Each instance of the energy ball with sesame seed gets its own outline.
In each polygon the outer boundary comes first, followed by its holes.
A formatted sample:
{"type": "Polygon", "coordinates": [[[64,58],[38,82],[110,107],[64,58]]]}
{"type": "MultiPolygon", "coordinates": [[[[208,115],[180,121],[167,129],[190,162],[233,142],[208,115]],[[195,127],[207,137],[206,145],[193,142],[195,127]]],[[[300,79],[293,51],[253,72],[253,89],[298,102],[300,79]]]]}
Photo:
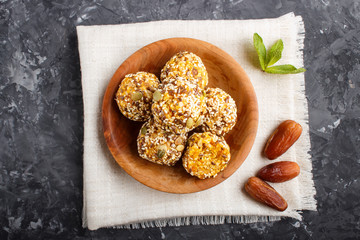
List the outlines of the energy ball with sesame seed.
{"type": "Polygon", "coordinates": [[[131,120],[136,121],[145,121],[150,118],[151,114],[151,108],[153,95],[154,91],[158,88],[160,82],[154,74],[145,72],[138,72],[135,74],[130,74],[126,75],[122,81],[116,94],[116,101],[120,110],[123,115],[131,120]]]}
{"type": "Polygon", "coordinates": [[[182,154],[186,144],[187,134],[178,134],[171,132],[165,131],[156,123],[151,119],[143,125],[140,131],[138,136],[137,141],[138,152],[141,157],[147,160],[158,164],[172,166],[179,160],[182,154]]]}
{"type": "Polygon", "coordinates": [[[226,167],[230,159],[230,149],[224,138],[208,132],[203,133],[195,133],[189,138],[187,143],[187,147],[182,158],[183,166],[188,173],[201,179],[209,178],[214,177],[226,167]]]}
{"type": "Polygon", "coordinates": [[[237,115],[237,109],[235,101],[231,97],[231,96],[222,90],[218,88],[208,88],[206,91],[206,111],[204,115],[204,119],[203,123],[200,127],[202,131],[206,131],[211,132],[220,136],[223,136],[233,128],[236,123],[237,115]]]}
{"type": "Polygon", "coordinates": [[[208,83],[208,74],[206,70],[205,66],[200,58],[195,54],[190,52],[184,51],[185,52],[180,52],[173,56],[165,65],[161,72],[160,78],[162,82],[169,77],[183,77],[196,84],[201,88],[205,88],[208,83]]]}
{"type": "Polygon", "coordinates": [[[185,133],[190,131],[199,125],[202,119],[201,114],[204,111],[205,103],[204,91],[194,84],[181,77],[166,79],[166,84],[160,84],[158,90],[154,91],[153,97],[152,112],[155,121],[168,130],[177,133],[185,133]]]}

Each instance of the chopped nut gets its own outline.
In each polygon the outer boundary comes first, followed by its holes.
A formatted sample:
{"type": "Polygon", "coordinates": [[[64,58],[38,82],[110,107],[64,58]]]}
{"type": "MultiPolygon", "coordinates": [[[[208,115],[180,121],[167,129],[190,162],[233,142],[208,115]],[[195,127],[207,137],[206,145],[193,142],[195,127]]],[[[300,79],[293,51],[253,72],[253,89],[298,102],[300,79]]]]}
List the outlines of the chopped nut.
{"type": "Polygon", "coordinates": [[[141,99],[143,96],[144,95],[140,92],[135,92],[131,95],[131,99],[134,101],[137,101],[141,99]]]}
{"type": "Polygon", "coordinates": [[[178,145],[176,148],[177,151],[183,151],[185,147],[184,145],[178,145]]]}
{"type": "Polygon", "coordinates": [[[147,128],[145,126],[141,128],[141,134],[144,135],[146,134],[147,130],[147,128]]]}
{"type": "Polygon", "coordinates": [[[183,137],[179,136],[175,141],[175,144],[178,145],[182,144],[184,140],[183,137]]]}
{"type": "Polygon", "coordinates": [[[153,100],[155,101],[159,101],[162,97],[162,95],[160,91],[156,90],[153,94],[153,100]]]}
{"type": "Polygon", "coordinates": [[[165,145],[161,145],[158,147],[157,156],[159,158],[165,157],[164,156],[166,152],[167,148],[167,146],[165,145]]]}
{"type": "Polygon", "coordinates": [[[202,148],[202,141],[203,143],[202,138],[200,138],[197,143],[198,147],[201,148],[202,148]]]}
{"type": "Polygon", "coordinates": [[[188,128],[192,128],[194,125],[195,124],[193,119],[191,118],[189,118],[186,123],[186,127],[188,128]]]}
{"type": "Polygon", "coordinates": [[[165,151],[163,150],[158,150],[157,155],[158,158],[162,158],[165,154],[165,151]]]}
{"type": "Polygon", "coordinates": [[[164,144],[159,146],[158,145],[158,149],[166,151],[167,150],[167,146],[164,144]]]}

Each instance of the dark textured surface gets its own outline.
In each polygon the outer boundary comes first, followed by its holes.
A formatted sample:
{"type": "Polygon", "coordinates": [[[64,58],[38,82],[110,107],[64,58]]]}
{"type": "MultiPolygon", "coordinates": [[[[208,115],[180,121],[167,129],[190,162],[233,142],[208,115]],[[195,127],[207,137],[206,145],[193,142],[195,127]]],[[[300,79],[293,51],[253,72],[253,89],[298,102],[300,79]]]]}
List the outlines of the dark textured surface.
{"type": "Polygon", "coordinates": [[[80,1],[40,1],[0,0],[0,143],[0,239],[80,239],[84,238],[107,239],[272,239],[360,239],[360,231],[360,131],[360,2],[356,0],[339,1],[323,0],[292,1],[278,0],[180,1],[80,1]],[[279,222],[235,225],[170,227],[135,230],[124,230],[102,229],[95,231],[84,230],[81,226],[82,192],[83,110],[75,25],[112,24],[168,19],[243,19],[277,17],[291,11],[303,16],[306,29],[305,49],[304,54],[306,71],[306,93],[309,103],[309,108],[314,179],[317,192],[318,212],[303,212],[304,220],[284,219],[279,222]]]}

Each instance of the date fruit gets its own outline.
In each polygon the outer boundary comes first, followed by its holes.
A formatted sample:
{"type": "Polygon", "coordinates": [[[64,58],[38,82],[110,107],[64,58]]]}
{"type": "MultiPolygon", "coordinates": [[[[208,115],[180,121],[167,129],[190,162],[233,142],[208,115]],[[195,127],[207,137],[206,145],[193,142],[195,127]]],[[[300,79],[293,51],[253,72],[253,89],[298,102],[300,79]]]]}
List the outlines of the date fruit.
{"type": "Polygon", "coordinates": [[[257,172],[257,177],[265,181],[276,183],[284,182],[294,178],[299,175],[300,171],[300,168],[298,164],[294,162],[288,161],[279,161],[281,162],[276,162],[268,165],[260,169],[258,173],[257,172]]]}
{"type": "Polygon", "coordinates": [[[300,124],[294,121],[290,120],[285,120],[287,121],[282,122],[272,134],[268,140],[264,150],[265,155],[268,159],[272,160],[277,158],[287,151],[298,139],[300,136],[302,132],[302,128],[300,124]]]}
{"type": "Polygon", "coordinates": [[[245,184],[245,189],[251,197],[258,201],[267,205],[279,211],[284,211],[288,206],[288,205],[285,199],[273,188],[268,184],[259,178],[257,177],[250,177],[246,183],[245,184]]]}

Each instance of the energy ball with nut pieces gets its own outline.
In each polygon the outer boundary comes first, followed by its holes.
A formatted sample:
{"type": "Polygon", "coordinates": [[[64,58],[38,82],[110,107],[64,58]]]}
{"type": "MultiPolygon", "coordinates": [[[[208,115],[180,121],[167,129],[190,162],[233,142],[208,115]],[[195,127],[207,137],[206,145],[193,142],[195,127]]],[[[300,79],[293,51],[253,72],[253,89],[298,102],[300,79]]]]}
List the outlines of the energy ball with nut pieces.
{"type": "Polygon", "coordinates": [[[235,101],[233,100],[231,96],[219,88],[208,88],[206,91],[206,111],[205,111],[203,124],[200,127],[202,131],[206,131],[211,132],[220,136],[223,136],[233,128],[236,123],[237,115],[237,109],[235,101]]]}
{"type": "Polygon", "coordinates": [[[172,166],[179,160],[182,154],[186,144],[187,134],[177,134],[167,131],[165,131],[156,123],[151,119],[143,125],[140,131],[138,136],[137,141],[138,152],[141,157],[147,160],[158,164],[172,166]]]}
{"type": "Polygon", "coordinates": [[[204,112],[205,104],[204,91],[194,84],[181,77],[166,79],[167,84],[160,84],[158,90],[154,91],[153,100],[152,111],[155,121],[168,130],[177,133],[182,133],[189,132],[200,124],[202,120],[202,113],[204,112]]]}
{"type": "Polygon", "coordinates": [[[205,88],[208,83],[208,74],[206,69],[200,57],[191,52],[183,51],[185,52],[180,52],[173,56],[165,65],[161,72],[160,77],[161,81],[166,81],[170,77],[183,77],[196,84],[201,88],[205,88]]]}
{"type": "Polygon", "coordinates": [[[138,72],[135,74],[130,74],[126,75],[122,81],[116,94],[116,101],[118,106],[120,110],[123,115],[131,120],[136,121],[145,121],[150,118],[151,114],[151,108],[153,93],[158,87],[160,82],[154,74],[145,72],[138,72]]]}
{"type": "Polygon", "coordinates": [[[188,139],[187,146],[182,159],[185,170],[193,176],[203,179],[211,177],[214,177],[226,167],[230,159],[230,149],[224,138],[208,132],[202,133],[195,133],[188,139]]]}

